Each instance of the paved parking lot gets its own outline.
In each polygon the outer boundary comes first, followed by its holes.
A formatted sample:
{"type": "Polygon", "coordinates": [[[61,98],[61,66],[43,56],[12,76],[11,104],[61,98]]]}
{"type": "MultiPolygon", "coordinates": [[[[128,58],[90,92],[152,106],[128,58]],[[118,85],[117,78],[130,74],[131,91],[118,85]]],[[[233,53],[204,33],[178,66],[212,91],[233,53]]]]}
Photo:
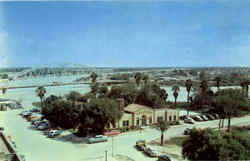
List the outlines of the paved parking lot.
{"type": "MultiPolygon", "coordinates": [[[[82,138],[75,140],[74,136],[70,133],[64,132],[63,135],[56,139],[47,138],[41,131],[30,129],[30,123],[17,114],[21,111],[8,111],[5,115],[5,121],[4,119],[5,129],[6,133],[12,136],[12,139],[15,140],[17,147],[17,151],[22,154],[24,154],[27,161],[83,161],[87,160],[92,161],[97,161],[104,160],[105,152],[107,149],[108,153],[108,157],[111,158],[112,154],[112,146],[113,148],[113,153],[116,158],[119,158],[119,161],[127,160],[142,161],[155,161],[157,158],[150,158],[144,155],[141,151],[137,151],[134,147],[136,141],[142,139],[146,139],[148,142],[152,140],[156,140],[160,138],[160,132],[155,129],[149,128],[146,129],[141,133],[137,131],[125,133],[119,136],[113,137],[108,139],[108,142],[92,144],[86,144],[82,138]]],[[[165,132],[165,138],[168,138],[176,136],[182,136],[183,131],[187,128],[198,127],[202,128],[209,127],[213,128],[218,126],[219,119],[214,121],[198,122],[193,125],[188,124],[184,124],[176,126],[172,126],[170,129],[165,132]]],[[[250,124],[250,116],[240,118],[232,118],[232,125],[237,124],[250,124]]],[[[171,151],[170,147],[169,153],[176,151],[174,150],[171,151]]],[[[180,149],[176,152],[180,153],[180,149]]]]}

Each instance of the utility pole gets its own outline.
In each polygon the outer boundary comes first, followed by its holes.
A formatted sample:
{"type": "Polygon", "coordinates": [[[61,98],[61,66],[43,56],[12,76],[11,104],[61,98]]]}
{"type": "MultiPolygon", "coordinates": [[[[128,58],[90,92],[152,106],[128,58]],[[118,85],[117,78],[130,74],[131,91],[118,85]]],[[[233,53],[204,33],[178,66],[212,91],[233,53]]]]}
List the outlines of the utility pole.
{"type": "Polygon", "coordinates": [[[105,150],[105,161],[107,161],[107,150],[105,150]]]}

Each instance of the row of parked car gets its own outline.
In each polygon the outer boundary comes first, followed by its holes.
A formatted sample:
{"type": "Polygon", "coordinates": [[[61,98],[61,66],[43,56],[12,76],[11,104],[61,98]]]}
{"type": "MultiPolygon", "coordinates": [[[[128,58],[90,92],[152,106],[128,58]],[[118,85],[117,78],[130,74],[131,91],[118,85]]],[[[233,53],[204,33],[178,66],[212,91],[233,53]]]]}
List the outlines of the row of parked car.
{"type": "MultiPolygon", "coordinates": [[[[30,121],[31,122],[31,126],[35,129],[43,131],[44,134],[50,138],[53,138],[60,135],[63,131],[62,129],[57,127],[53,127],[48,120],[44,119],[42,119],[42,115],[39,112],[41,111],[33,107],[33,109],[29,110],[22,111],[20,114],[22,116],[28,120],[26,121],[30,121]]],[[[103,135],[95,135],[97,136],[88,137],[88,142],[89,144],[101,142],[106,142],[108,141],[108,137],[103,135]]]]}
{"type": "Polygon", "coordinates": [[[194,124],[196,120],[197,121],[204,121],[215,120],[220,118],[218,114],[213,114],[203,113],[205,114],[193,115],[192,115],[188,117],[189,116],[184,116],[183,118],[185,123],[187,123],[194,124]]]}
{"type": "Polygon", "coordinates": [[[158,157],[158,161],[171,161],[174,159],[171,156],[167,155],[158,155],[160,154],[156,151],[158,150],[156,150],[151,147],[146,146],[146,141],[144,140],[139,140],[137,141],[135,146],[137,150],[141,151],[146,155],[150,157],[158,157]]]}
{"type": "Polygon", "coordinates": [[[20,115],[27,119],[27,121],[29,121],[31,122],[31,126],[35,129],[39,130],[44,131],[44,134],[51,138],[58,136],[63,132],[62,129],[58,128],[52,127],[49,121],[45,119],[42,119],[42,115],[39,113],[37,112],[41,112],[38,109],[34,108],[30,110],[26,110],[20,113],[20,115]]]}

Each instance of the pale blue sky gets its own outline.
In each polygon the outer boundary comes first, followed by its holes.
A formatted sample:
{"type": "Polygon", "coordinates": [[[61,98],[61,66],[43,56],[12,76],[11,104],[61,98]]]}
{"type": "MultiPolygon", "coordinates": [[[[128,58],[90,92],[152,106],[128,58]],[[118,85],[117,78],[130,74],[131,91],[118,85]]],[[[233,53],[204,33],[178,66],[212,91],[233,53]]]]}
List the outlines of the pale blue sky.
{"type": "Polygon", "coordinates": [[[172,0],[170,1],[165,1],[113,2],[0,2],[0,67],[7,66],[29,66],[58,63],[70,62],[94,66],[109,66],[113,67],[124,66],[128,67],[143,66],[149,67],[152,66],[162,67],[160,66],[250,66],[250,0],[210,0],[206,1],[202,0],[172,0]]]}

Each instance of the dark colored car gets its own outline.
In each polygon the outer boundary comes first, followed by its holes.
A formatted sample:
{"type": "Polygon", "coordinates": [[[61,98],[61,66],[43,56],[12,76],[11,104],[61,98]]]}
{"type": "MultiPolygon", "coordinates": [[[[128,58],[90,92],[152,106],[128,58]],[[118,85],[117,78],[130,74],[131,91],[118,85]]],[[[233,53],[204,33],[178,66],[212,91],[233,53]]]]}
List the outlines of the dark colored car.
{"type": "Polygon", "coordinates": [[[143,151],[145,150],[146,146],[146,141],[144,140],[138,140],[137,142],[136,140],[136,145],[135,146],[138,150],[143,151]]]}
{"type": "Polygon", "coordinates": [[[153,150],[149,148],[145,148],[144,153],[150,157],[157,157],[157,155],[156,151],[153,150]]]}
{"type": "Polygon", "coordinates": [[[156,161],[172,161],[171,157],[167,155],[160,155],[159,157],[158,155],[158,160],[156,161]]]}
{"type": "Polygon", "coordinates": [[[191,131],[191,129],[190,128],[186,128],[184,131],[184,135],[189,135],[191,131]]]}

